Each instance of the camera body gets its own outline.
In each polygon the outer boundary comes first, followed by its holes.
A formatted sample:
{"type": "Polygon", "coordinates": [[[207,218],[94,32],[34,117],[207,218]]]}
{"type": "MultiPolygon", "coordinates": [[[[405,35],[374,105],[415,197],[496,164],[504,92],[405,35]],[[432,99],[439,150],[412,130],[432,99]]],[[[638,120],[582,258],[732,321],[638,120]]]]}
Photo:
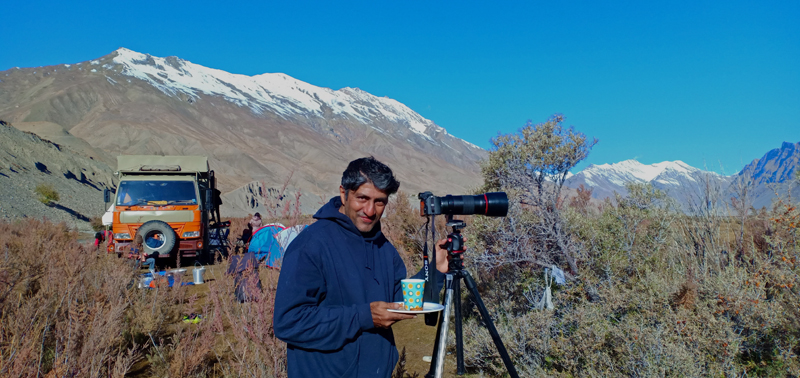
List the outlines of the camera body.
{"type": "Polygon", "coordinates": [[[446,215],[470,215],[475,214],[498,217],[506,216],[508,211],[508,198],[505,192],[493,192],[475,195],[448,195],[441,197],[434,196],[431,192],[425,192],[418,195],[420,202],[420,215],[424,216],[445,214],[446,215]]]}

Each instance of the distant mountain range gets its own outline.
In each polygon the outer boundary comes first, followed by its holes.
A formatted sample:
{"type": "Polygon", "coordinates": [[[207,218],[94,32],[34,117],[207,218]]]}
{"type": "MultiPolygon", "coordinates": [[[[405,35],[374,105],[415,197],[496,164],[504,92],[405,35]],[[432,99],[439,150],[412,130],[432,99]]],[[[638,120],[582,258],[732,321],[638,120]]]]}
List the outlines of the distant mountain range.
{"type": "Polygon", "coordinates": [[[784,142],[781,147],[770,151],[760,159],[756,159],[736,175],[724,176],[692,167],[681,161],[665,162],[647,165],[631,160],[613,164],[591,165],[566,179],[565,186],[572,188],[584,187],[592,189],[592,196],[599,199],[613,198],[615,192],[623,195],[627,194],[626,183],[649,183],[673,197],[686,209],[697,202],[709,188],[720,194],[725,202],[739,195],[736,188],[749,183],[749,203],[756,208],[770,206],[777,193],[782,194],[790,194],[795,198],[800,198],[800,185],[793,179],[800,163],[800,143],[784,142]]]}
{"type": "Polygon", "coordinates": [[[314,86],[278,72],[253,76],[239,75],[201,66],[176,57],[157,57],[121,48],[106,56],[80,63],[30,68],[16,68],[0,72],[0,118],[20,129],[32,131],[47,139],[59,138],[62,143],[74,142],[73,148],[113,163],[115,156],[125,154],[203,155],[208,157],[223,192],[224,210],[236,215],[265,210],[257,195],[258,187],[279,188],[288,185],[288,190],[304,192],[307,205],[317,208],[319,199],[337,194],[341,174],[347,163],[355,158],[372,155],[392,167],[402,184],[400,189],[412,193],[429,190],[438,194],[461,193],[482,184],[478,162],[487,151],[451,135],[447,131],[396,100],[375,96],[356,88],[331,89],[314,86]]]}
{"type": "MultiPolygon", "coordinates": [[[[205,67],[174,57],[157,57],[121,48],[108,55],[81,63],[29,68],[16,68],[0,72],[0,119],[39,137],[5,127],[0,155],[0,217],[38,216],[44,209],[35,202],[30,186],[40,182],[69,188],[62,213],[82,220],[101,213],[102,187],[112,186],[115,157],[122,154],[207,155],[223,192],[223,214],[233,217],[255,212],[270,213],[262,192],[278,198],[277,190],[285,186],[288,194],[302,192],[302,211],[312,213],[322,200],[337,194],[341,172],[351,159],[372,155],[391,166],[402,183],[401,189],[410,194],[429,190],[438,195],[466,193],[482,184],[479,162],[488,152],[456,137],[396,100],[375,96],[356,88],[331,89],[314,86],[280,73],[245,76],[205,67]]],[[[786,143],[749,164],[740,174],[725,177],[698,169],[679,161],[645,165],[632,160],[614,164],[592,165],[566,180],[568,188],[591,187],[595,198],[610,198],[615,191],[624,194],[626,182],[650,182],[688,207],[708,185],[717,188],[729,200],[742,184],[751,184],[750,196],[754,207],[769,206],[776,193],[800,195],[792,180],[800,159],[800,143],[786,143]]]]}

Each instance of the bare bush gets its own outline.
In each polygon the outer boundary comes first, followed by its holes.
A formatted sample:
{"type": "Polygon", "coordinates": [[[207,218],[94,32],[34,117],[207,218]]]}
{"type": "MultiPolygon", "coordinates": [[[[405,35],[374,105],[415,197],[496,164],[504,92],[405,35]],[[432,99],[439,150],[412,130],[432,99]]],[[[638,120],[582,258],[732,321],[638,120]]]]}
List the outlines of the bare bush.
{"type": "MultiPolygon", "coordinates": [[[[519,295],[520,287],[527,287],[532,296],[540,295],[543,283],[537,274],[525,274],[525,261],[514,264],[515,268],[495,268],[481,274],[482,295],[495,315],[495,323],[519,371],[525,375],[613,376],[754,376],[795,376],[800,369],[796,356],[800,353],[800,314],[797,305],[798,258],[797,229],[800,225],[800,213],[794,205],[780,201],[761,221],[761,214],[750,212],[744,219],[744,227],[746,258],[726,258],[724,251],[735,250],[740,244],[741,218],[726,217],[723,211],[709,208],[701,215],[687,215],[674,211],[659,192],[647,186],[629,187],[629,197],[617,199],[617,205],[607,204],[599,213],[568,210],[565,215],[586,252],[580,266],[581,280],[554,289],[555,312],[533,310],[524,295],[519,295]],[[766,247],[756,247],[762,238],[766,247]],[[514,278],[516,283],[502,282],[514,278]]],[[[502,376],[504,369],[486,330],[481,325],[466,297],[465,349],[468,367],[495,376],[502,376]]],[[[503,228],[485,227],[494,233],[505,232],[503,228]]]]}
{"type": "Polygon", "coordinates": [[[565,199],[561,191],[569,170],[586,158],[597,140],[590,141],[581,133],[563,126],[564,116],[556,115],[546,122],[534,125],[530,122],[516,134],[501,135],[493,139],[494,150],[490,152],[488,160],[482,165],[486,191],[503,190],[509,192],[512,202],[508,222],[499,224],[506,231],[494,234],[494,238],[483,238],[481,247],[488,252],[479,261],[482,265],[491,266],[507,263],[516,263],[524,261],[547,267],[553,264],[567,266],[572,274],[577,274],[576,254],[579,248],[571,236],[561,210],[565,199]]]}
{"type": "MultiPolygon", "coordinates": [[[[800,369],[800,314],[798,286],[800,250],[797,241],[800,213],[789,198],[779,202],[770,210],[754,211],[749,205],[747,185],[738,188],[731,209],[719,188],[709,180],[702,192],[690,194],[690,214],[684,214],[662,193],[648,185],[629,185],[627,194],[596,208],[590,206],[585,188],[564,207],[559,184],[559,162],[575,161],[568,156],[580,156],[580,142],[564,149],[550,148],[560,136],[571,135],[557,128],[560,118],[541,128],[557,135],[549,137],[529,128],[516,135],[499,138],[486,166],[487,190],[506,189],[512,201],[508,217],[501,219],[475,217],[471,240],[478,253],[466,256],[479,279],[479,289],[519,373],[527,376],[796,376],[800,369]],[[536,311],[532,305],[545,291],[541,271],[552,264],[564,267],[580,278],[552,288],[555,311],[536,311]]],[[[502,377],[506,370],[468,295],[461,298],[465,319],[465,361],[470,372],[502,377]]]]}
{"type": "Polygon", "coordinates": [[[285,346],[272,336],[271,325],[275,280],[269,277],[269,272],[261,272],[265,287],[256,302],[241,304],[235,301],[232,277],[224,275],[210,277],[205,306],[197,308],[197,295],[187,296],[188,286],[181,285],[179,276],[174,287],[158,286],[153,289],[138,289],[138,270],[125,259],[90,249],[78,242],[78,234],[62,224],[57,225],[44,221],[26,220],[11,224],[0,222],[0,376],[27,377],[51,376],[122,377],[132,373],[149,376],[207,377],[211,375],[285,377],[285,346]],[[182,315],[202,311],[202,321],[197,324],[182,323],[182,315]]]}
{"type": "MultiPolygon", "coordinates": [[[[264,288],[260,289],[255,286],[257,281],[244,278],[243,282],[250,286],[244,291],[257,294],[249,303],[239,303],[234,296],[235,289],[233,276],[228,275],[213,276],[215,285],[209,287],[208,299],[210,304],[203,310],[207,316],[203,323],[206,328],[204,331],[214,335],[214,342],[206,345],[213,345],[212,352],[217,362],[216,369],[226,376],[286,377],[286,345],[275,337],[272,330],[273,306],[278,273],[261,269],[260,276],[264,288]]],[[[252,267],[243,272],[245,276],[259,274],[258,270],[252,267]]]]}
{"type": "Polygon", "coordinates": [[[14,224],[0,223],[0,325],[0,375],[9,376],[68,375],[98,377],[125,371],[140,352],[130,333],[131,323],[127,316],[133,302],[140,301],[128,287],[133,283],[133,270],[118,260],[85,248],[77,242],[77,234],[61,225],[34,220],[25,220],[14,224]]]}

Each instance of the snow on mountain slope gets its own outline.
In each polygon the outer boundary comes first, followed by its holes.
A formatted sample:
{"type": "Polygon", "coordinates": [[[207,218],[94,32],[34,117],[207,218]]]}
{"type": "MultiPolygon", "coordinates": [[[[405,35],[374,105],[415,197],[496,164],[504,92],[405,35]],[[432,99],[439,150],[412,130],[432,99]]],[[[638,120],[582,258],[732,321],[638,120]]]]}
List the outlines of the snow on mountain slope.
{"type": "Polygon", "coordinates": [[[693,192],[696,186],[700,185],[703,181],[710,180],[717,182],[729,182],[729,178],[695,168],[681,161],[667,161],[650,165],[646,165],[634,160],[628,160],[614,164],[592,165],[566,180],[566,186],[576,188],[582,184],[586,187],[593,189],[593,197],[598,198],[613,197],[614,193],[626,194],[625,184],[630,183],[650,183],[657,188],[670,192],[677,197],[693,192]]]}
{"type": "Polygon", "coordinates": [[[616,185],[623,186],[628,182],[650,182],[667,170],[686,174],[700,170],[689,166],[681,161],[667,162],[663,162],[650,165],[645,165],[635,160],[628,160],[613,164],[591,165],[573,176],[577,177],[582,176],[588,186],[595,186],[599,185],[600,179],[611,182],[616,185]]]}
{"type": "MultiPolygon", "coordinates": [[[[312,85],[281,73],[269,73],[253,76],[235,74],[198,65],[176,57],[161,58],[121,48],[116,51],[115,63],[123,66],[122,73],[146,81],[164,93],[171,96],[182,93],[197,99],[200,93],[207,95],[221,96],[230,102],[259,114],[269,111],[284,117],[314,115],[322,118],[328,111],[337,116],[350,117],[379,131],[384,132],[374,120],[381,119],[407,125],[411,131],[435,143],[431,136],[435,134],[447,134],[446,130],[434,124],[398,101],[385,97],[378,97],[356,88],[344,88],[336,91],[312,85]]],[[[473,144],[463,141],[472,148],[481,149],[473,144]]]]}

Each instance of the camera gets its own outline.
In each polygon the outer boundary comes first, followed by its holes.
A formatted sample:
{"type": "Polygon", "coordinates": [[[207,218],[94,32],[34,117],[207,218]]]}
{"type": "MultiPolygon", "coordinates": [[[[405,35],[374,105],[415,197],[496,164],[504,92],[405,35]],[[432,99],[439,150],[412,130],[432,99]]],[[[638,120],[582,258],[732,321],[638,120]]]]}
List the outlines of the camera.
{"type": "Polygon", "coordinates": [[[444,214],[447,215],[470,215],[474,214],[497,217],[502,217],[507,215],[508,211],[508,198],[505,192],[493,192],[475,195],[448,195],[441,197],[434,196],[431,192],[425,192],[418,195],[420,202],[420,215],[424,216],[444,214]]]}

